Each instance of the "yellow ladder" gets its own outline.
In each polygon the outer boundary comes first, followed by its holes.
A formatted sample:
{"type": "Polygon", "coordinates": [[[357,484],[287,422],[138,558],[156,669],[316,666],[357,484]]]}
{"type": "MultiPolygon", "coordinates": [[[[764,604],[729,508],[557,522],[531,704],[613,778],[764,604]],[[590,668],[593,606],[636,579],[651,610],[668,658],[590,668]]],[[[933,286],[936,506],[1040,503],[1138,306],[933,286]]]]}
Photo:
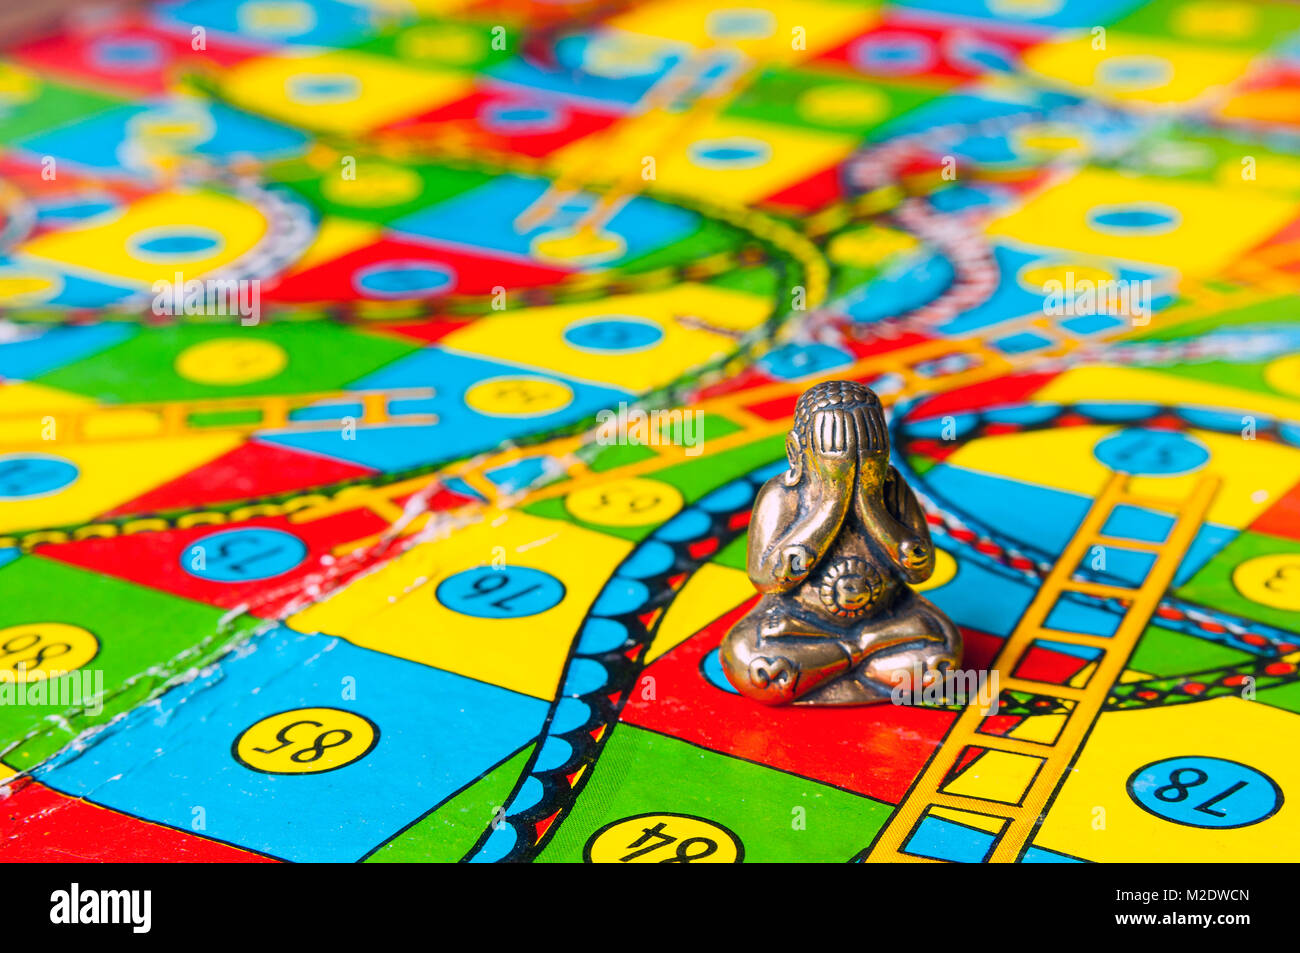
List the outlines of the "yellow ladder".
{"type": "Polygon", "coordinates": [[[435,395],[433,387],[365,391],[335,391],[304,394],[191,399],[168,402],[106,404],[58,409],[45,414],[33,411],[0,414],[0,448],[34,447],[47,448],[65,445],[144,439],[161,439],[200,434],[223,433],[245,434],[267,430],[301,431],[338,429],[340,418],[293,420],[291,412],[315,406],[344,408],[361,407],[355,419],[356,427],[386,424],[426,425],[438,422],[436,414],[394,414],[389,406],[392,401],[428,399],[435,395]],[[203,425],[196,420],[202,415],[235,414],[248,411],[249,418],[203,425]]]}
{"type": "Polygon", "coordinates": [[[1128,475],[1117,473],[1110,479],[990,667],[998,673],[998,688],[1058,698],[1071,704],[1056,740],[1049,744],[979,732],[986,715],[979,705],[965,707],[931,760],[865,855],[866,862],[936,862],[931,858],[907,852],[907,843],[932,808],[944,808],[1003,820],[987,862],[1016,862],[1022,855],[1053,796],[1060,787],[1083,742],[1198,531],[1219,484],[1218,476],[1205,475],[1184,500],[1153,499],[1128,493],[1128,475]],[[1042,761],[1017,804],[942,792],[960,758],[969,747],[1035,758],[1042,761]],[[1053,684],[1011,676],[1036,639],[1101,650],[1085,688],[1053,684]],[[1046,619],[1062,593],[1084,593],[1122,600],[1128,604],[1118,628],[1110,637],[1045,628],[1046,619]],[[1093,545],[1149,551],[1157,555],[1150,571],[1138,589],[1107,585],[1071,578],[1093,545]],[[1124,504],[1158,509],[1176,515],[1175,524],[1163,544],[1103,536],[1102,530],[1115,508],[1124,504]]]}

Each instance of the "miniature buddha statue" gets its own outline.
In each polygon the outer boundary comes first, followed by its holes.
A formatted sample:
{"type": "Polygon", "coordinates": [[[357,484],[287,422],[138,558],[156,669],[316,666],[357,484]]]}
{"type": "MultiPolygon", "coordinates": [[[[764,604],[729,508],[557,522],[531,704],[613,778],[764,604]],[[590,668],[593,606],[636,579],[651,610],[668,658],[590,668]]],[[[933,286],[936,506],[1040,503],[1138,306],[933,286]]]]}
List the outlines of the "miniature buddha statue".
{"type": "Polygon", "coordinates": [[[755,501],[748,537],[748,574],[762,596],[755,608],[735,624],[723,641],[720,654],[725,674],[740,693],[764,704],[851,705],[888,700],[895,687],[920,675],[924,684],[959,665],[962,647],[960,632],[933,604],[908,587],[931,577],[935,557],[928,527],[915,494],[890,463],[888,433],[881,403],[873,390],[853,382],[835,381],[818,384],[800,396],[786,444],[789,469],[764,484],[755,501]]]}

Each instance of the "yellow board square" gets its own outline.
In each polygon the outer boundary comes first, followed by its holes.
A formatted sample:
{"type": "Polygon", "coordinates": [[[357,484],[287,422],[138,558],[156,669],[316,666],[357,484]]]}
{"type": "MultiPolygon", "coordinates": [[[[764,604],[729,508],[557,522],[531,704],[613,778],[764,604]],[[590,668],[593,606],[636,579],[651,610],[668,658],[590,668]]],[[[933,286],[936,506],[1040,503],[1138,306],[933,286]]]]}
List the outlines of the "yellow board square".
{"type": "Polygon", "coordinates": [[[357,221],[337,216],[323,216],[314,241],[294,264],[286,276],[303,272],[378,241],[383,233],[380,227],[371,223],[357,221]]]}
{"type": "MultiPolygon", "coordinates": [[[[966,444],[947,459],[951,464],[1089,496],[1098,494],[1110,472],[1093,454],[1093,448],[1102,437],[1122,429],[1114,426],[1083,426],[987,437],[966,444]]],[[[1160,394],[1182,405],[1223,409],[1248,408],[1254,414],[1292,419],[1300,415],[1300,401],[1134,368],[1098,366],[1076,368],[1059,375],[1035,394],[1035,400],[1067,405],[1091,401],[1147,401],[1160,394]]],[[[1218,474],[1224,479],[1207,516],[1209,522],[1240,528],[1246,527],[1300,479],[1300,452],[1283,444],[1257,440],[1243,440],[1240,435],[1189,430],[1188,434],[1205,445],[1212,455],[1203,471],[1218,474]]],[[[1138,495],[1176,499],[1187,495],[1199,472],[1178,476],[1139,476],[1131,482],[1131,490],[1138,495]]]]}
{"type": "Polygon", "coordinates": [[[1300,418],[1300,400],[1240,389],[1224,384],[1174,376],[1143,368],[1095,366],[1075,368],[1056,377],[1035,394],[1035,400],[1069,403],[1093,400],[1147,401],[1158,395],[1174,399],[1179,405],[1226,409],[1237,409],[1259,415],[1269,415],[1291,420],[1300,418]]]}
{"type": "Polygon", "coordinates": [[[980,752],[978,757],[944,785],[942,793],[995,801],[1012,805],[1020,803],[1042,765],[1042,759],[993,749],[985,749],[980,752]]]}
{"type": "Polygon", "coordinates": [[[277,55],[253,59],[235,66],[224,79],[224,91],[235,104],[296,125],[342,133],[360,133],[436,107],[469,94],[473,82],[468,76],[452,71],[410,68],[394,61],[351,51],[305,52],[280,51],[277,55]]]}
{"type": "Polygon", "coordinates": [[[987,230],[991,235],[1129,261],[1161,264],[1191,276],[1205,275],[1230,262],[1289,222],[1295,216],[1295,204],[1284,197],[1244,185],[1235,188],[1149,178],[1087,168],[1068,180],[1046,189],[1020,208],[990,223],[987,230]],[[1126,224],[1125,216],[1139,223],[1149,219],[1150,224],[1126,224]]]}
{"type": "Polygon", "coordinates": [[[723,0],[683,3],[678,0],[654,0],[612,18],[608,25],[613,29],[670,39],[702,49],[713,47],[737,50],[756,60],[779,63],[800,61],[839,44],[871,27],[878,20],[878,13],[870,7],[822,0],[769,0],[761,5],[745,5],[723,0]]]}
{"type": "Polygon", "coordinates": [[[795,184],[843,160],[857,148],[858,140],[854,137],[735,118],[719,117],[704,125],[690,144],[678,144],[666,150],[658,164],[658,187],[668,192],[743,204],[755,202],[795,184]],[[757,150],[763,158],[761,164],[735,166],[710,160],[709,155],[738,148],[757,150]]]}
{"type": "Polygon", "coordinates": [[[298,630],[339,636],[358,645],[549,700],[554,697],[570,646],[579,633],[586,612],[618,564],[631,549],[631,543],[572,525],[512,511],[456,531],[448,538],[420,545],[375,573],[357,580],[337,595],[290,618],[287,623],[298,630]],[[561,601],[540,612],[515,618],[481,618],[459,612],[440,602],[437,593],[442,582],[462,572],[494,564],[497,559],[504,568],[523,567],[548,573],[564,583],[561,601]]]}
{"type": "Polygon", "coordinates": [[[1246,75],[1253,53],[1195,46],[1148,36],[1128,36],[1110,29],[1105,36],[1105,48],[1097,51],[1091,34],[1044,43],[1026,51],[1024,61],[1028,69],[1044,77],[1086,90],[1091,94],[1134,103],[1185,105],[1214,94],[1246,75]]]}
{"type": "Polygon", "coordinates": [[[747,293],[706,285],[680,285],[665,291],[645,294],[614,296],[595,302],[508,311],[482,318],[442,339],[443,346],[543,369],[580,379],[611,384],[639,392],[674,380],[687,370],[730,353],[735,347],[734,337],[696,325],[711,325],[729,331],[748,330],[760,325],[770,313],[770,301],[747,293]],[[566,332],[606,320],[630,322],[662,337],[649,348],[624,351],[585,349],[566,340],[566,332]]]}
{"type": "MultiPolygon", "coordinates": [[[[1208,512],[1206,521],[1243,530],[1300,478],[1300,451],[1276,443],[1243,440],[1240,436],[1192,430],[1186,433],[1207,448],[1211,457],[1202,470],[1175,476],[1135,476],[1128,484],[1133,495],[1172,501],[1187,499],[1202,472],[1216,473],[1223,481],[1208,512]]],[[[1098,496],[1112,471],[1095,457],[1093,448],[1103,439],[1126,428],[1114,426],[1072,427],[986,437],[965,445],[948,458],[947,464],[1090,497],[1098,496]]],[[[1172,392],[1173,386],[1167,383],[1165,393],[1172,392]]]]}
{"type": "MultiPolygon", "coordinates": [[[[1226,697],[1187,704],[1102,714],[1034,840],[1036,845],[1093,861],[1115,862],[1159,859],[1163,862],[1284,862],[1300,857],[1300,824],[1293,794],[1300,786],[1300,763],[1279,739],[1293,738],[1300,729],[1300,716],[1259,702],[1226,697]],[[1153,814],[1138,805],[1128,792],[1128,780],[1138,770],[1166,759],[1192,756],[1228,760],[1265,774],[1284,792],[1284,799],[1276,814],[1245,826],[1222,829],[1193,826],[1153,814]]],[[[1212,776],[1202,784],[1184,790],[1207,800],[1222,790],[1212,776]]],[[[1185,780],[1197,780],[1195,775],[1183,774],[1185,780]]]]}
{"type": "MultiPolygon", "coordinates": [[[[22,414],[17,422],[28,422],[34,413],[95,407],[95,401],[80,395],[39,384],[27,382],[5,381],[0,384],[0,417],[22,414]]],[[[34,439],[35,433],[29,431],[13,438],[21,441],[34,439]]]]}
{"type": "Polygon", "coordinates": [[[190,471],[229,451],[242,442],[242,435],[210,434],[179,438],[79,444],[53,440],[39,450],[17,450],[4,453],[0,461],[45,455],[73,464],[78,470],[75,480],[55,492],[27,498],[0,499],[0,532],[90,521],[100,514],[190,471]]]}
{"type": "Polygon", "coordinates": [[[672,602],[656,633],[646,658],[647,664],[674,648],[726,613],[740,605],[756,593],[746,573],[729,567],[706,562],[688,581],[672,602]]]}
{"type": "Polygon", "coordinates": [[[859,141],[854,137],[730,117],[716,117],[697,123],[680,114],[655,114],[625,119],[613,135],[578,141],[555,153],[554,160],[558,169],[583,181],[609,179],[646,168],[645,159],[655,160],[654,188],[667,193],[699,197],[708,201],[747,204],[767,197],[837,163],[853,152],[859,141]]]}
{"type": "Polygon", "coordinates": [[[1243,119],[1292,124],[1300,122],[1300,99],[1291,87],[1281,86],[1239,91],[1220,108],[1220,116],[1231,119],[1243,119]]]}
{"type": "Polygon", "coordinates": [[[151,287],[155,281],[173,281],[179,271],[187,281],[224,267],[249,252],[261,241],[267,230],[266,218],[255,206],[232,196],[205,190],[178,189],[151,195],[132,203],[123,213],[94,220],[84,227],[42,234],[18,247],[21,254],[50,260],[80,270],[102,274],[151,287]],[[192,253],[153,252],[154,243],[176,236],[199,242],[192,253]]]}

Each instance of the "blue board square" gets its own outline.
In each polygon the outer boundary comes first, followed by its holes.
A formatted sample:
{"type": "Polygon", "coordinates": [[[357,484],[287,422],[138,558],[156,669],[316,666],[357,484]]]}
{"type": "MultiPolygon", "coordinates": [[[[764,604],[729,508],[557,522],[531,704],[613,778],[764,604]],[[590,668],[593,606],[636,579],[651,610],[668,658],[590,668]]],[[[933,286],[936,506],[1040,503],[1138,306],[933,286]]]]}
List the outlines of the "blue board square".
{"type": "Polygon", "coordinates": [[[37,773],[39,780],[64,793],[152,821],[190,831],[197,807],[203,810],[205,836],[292,861],[354,862],[535,737],[549,708],[544,701],[392,656],[365,650],[335,638],[277,628],[259,636],[194,681],[169,691],[156,705],[142,706],[94,739],[84,752],[68,751],[47,762],[37,773]],[[311,707],[344,709],[369,720],[380,729],[374,746],[357,760],[318,774],[269,774],[236,761],[231,746],[247,728],[276,713],[311,707]],[[355,687],[355,699],[344,696],[346,687],[355,687]]]}

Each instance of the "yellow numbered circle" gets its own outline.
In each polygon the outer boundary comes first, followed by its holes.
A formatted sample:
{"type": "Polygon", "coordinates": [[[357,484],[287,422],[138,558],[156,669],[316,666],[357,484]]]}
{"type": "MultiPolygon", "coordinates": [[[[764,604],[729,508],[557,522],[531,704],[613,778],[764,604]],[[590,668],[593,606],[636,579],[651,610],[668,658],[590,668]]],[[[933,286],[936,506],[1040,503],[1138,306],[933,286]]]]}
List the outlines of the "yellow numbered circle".
{"type": "Polygon", "coordinates": [[[1170,26],[1175,35],[1195,39],[1212,39],[1220,41],[1231,39],[1247,39],[1259,28],[1259,11],[1249,3],[1196,0],[1179,7],[1171,13],[1170,26]]]}
{"type": "Polygon", "coordinates": [[[946,584],[955,577],[957,570],[957,563],[953,556],[944,549],[936,548],[935,553],[935,568],[930,578],[922,583],[911,586],[916,592],[923,592],[939,588],[946,584]]]}
{"type": "Polygon", "coordinates": [[[13,269],[0,269],[0,305],[12,305],[17,306],[37,304],[43,302],[56,295],[62,288],[63,280],[50,276],[26,273],[13,269]]]}
{"type": "Polygon", "coordinates": [[[288,357],[284,349],[275,343],[258,339],[218,338],[190,346],[177,357],[174,366],[179,375],[193,382],[214,385],[238,385],[269,379],[279,374],[288,365],[288,357]]]}
{"type": "Polygon", "coordinates": [[[1268,364],[1265,370],[1265,379],[1269,386],[1280,392],[1290,395],[1300,396],[1300,355],[1290,355],[1275,360],[1268,364]]]}
{"type": "Polygon", "coordinates": [[[301,708],[274,714],[260,720],[243,731],[231,747],[236,761],[253,770],[270,774],[310,774],[336,770],[360,760],[376,746],[380,735],[379,727],[367,718],[352,712],[334,708],[301,708]]]}
{"type": "Polygon", "coordinates": [[[1063,262],[1037,261],[1025,266],[1017,276],[1022,287],[1034,293],[1046,291],[1049,282],[1055,282],[1063,290],[1071,286],[1081,290],[1085,287],[1095,287],[1097,283],[1114,279],[1117,275],[1109,270],[1080,262],[1075,263],[1063,262]]]}
{"type": "Polygon", "coordinates": [[[989,0],[988,5],[989,9],[1001,17],[1008,19],[1016,19],[1046,16],[1056,13],[1064,6],[1064,0],[989,0]]]}
{"type": "Polygon", "coordinates": [[[665,55],[662,46],[655,38],[628,33],[621,34],[610,31],[595,34],[584,50],[582,66],[584,72],[609,79],[619,79],[646,75],[660,68],[663,64],[665,55]]]}
{"type": "Polygon", "coordinates": [[[668,813],[635,815],[603,827],[590,838],[584,850],[584,859],[589,863],[740,863],[743,858],[743,847],[738,837],[723,825],[696,816],[668,813]]]}
{"type": "Polygon", "coordinates": [[[681,492],[672,485],[654,480],[641,478],[630,478],[596,485],[574,491],[565,500],[566,509],[576,518],[589,523],[607,526],[630,527],[661,523],[676,514],[685,505],[681,492]]]}
{"type": "Polygon", "coordinates": [[[316,14],[312,7],[301,0],[252,0],[238,6],[238,16],[240,27],[249,32],[261,36],[290,36],[310,29],[315,23],[316,14]]]}
{"type": "Polygon", "coordinates": [[[546,378],[521,376],[490,379],[480,382],[469,389],[465,395],[465,402],[470,408],[488,416],[507,417],[530,417],[541,416],[558,411],[568,406],[574,400],[574,393],[567,384],[546,378]]]}
{"type": "Polygon", "coordinates": [[[31,682],[79,669],[96,657],[100,647],[97,638],[85,628],[58,622],[43,622],[17,625],[0,629],[0,680],[19,682],[31,682]]]}
{"type": "Polygon", "coordinates": [[[1059,156],[1080,152],[1087,148],[1088,144],[1082,131],[1076,126],[1060,123],[1037,123],[1018,128],[1013,135],[1021,150],[1047,156],[1059,156]]]}
{"type": "Polygon", "coordinates": [[[532,255],[544,260],[570,265],[603,263],[618,257],[626,251],[626,244],[622,237],[609,231],[600,231],[590,228],[556,230],[539,235],[530,242],[532,255]]]}
{"type": "Polygon", "coordinates": [[[796,108],[805,119],[830,125],[851,126],[877,121],[887,115],[890,107],[889,101],[883,93],[871,88],[846,85],[826,85],[812,88],[799,97],[796,108]]]}
{"type": "Polygon", "coordinates": [[[356,178],[326,177],[322,183],[322,191],[327,198],[338,203],[358,207],[380,208],[407,202],[418,197],[423,191],[423,181],[418,173],[410,169],[384,164],[364,164],[357,169],[356,178]]]}
{"type": "Polygon", "coordinates": [[[40,89],[38,81],[33,74],[7,63],[0,63],[0,104],[14,104],[27,102],[35,98],[40,89]]]}
{"type": "Polygon", "coordinates": [[[852,266],[867,267],[878,265],[893,256],[920,248],[920,242],[904,232],[878,226],[867,226],[842,233],[832,240],[828,248],[829,255],[834,261],[852,266]]]}
{"type": "Polygon", "coordinates": [[[133,137],[157,147],[187,148],[202,142],[211,136],[210,120],[205,121],[206,116],[175,114],[163,111],[155,114],[145,114],[131,124],[130,130],[133,137]]]}
{"type": "Polygon", "coordinates": [[[401,58],[408,60],[428,60],[461,65],[469,65],[487,52],[488,42],[487,35],[481,30],[449,24],[439,24],[435,26],[415,26],[398,36],[396,46],[401,58]]]}
{"type": "Polygon", "coordinates": [[[1246,598],[1269,607],[1290,611],[1300,611],[1300,553],[1258,556],[1244,561],[1233,570],[1232,580],[1237,590],[1246,598]]]}

